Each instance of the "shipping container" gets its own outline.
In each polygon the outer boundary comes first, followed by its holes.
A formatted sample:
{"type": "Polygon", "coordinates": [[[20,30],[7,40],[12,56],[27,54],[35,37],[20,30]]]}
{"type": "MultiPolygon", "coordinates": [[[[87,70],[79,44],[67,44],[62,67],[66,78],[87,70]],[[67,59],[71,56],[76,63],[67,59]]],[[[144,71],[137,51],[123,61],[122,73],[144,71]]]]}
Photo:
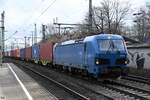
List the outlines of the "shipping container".
{"type": "Polygon", "coordinates": [[[26,50],[26,56],[25,56],[27,61],[32,60],[32,48],[31,47],[27,47],[26,50]]]}
{"type": "Polygon", "coordinates": [[[19,57],[20,59],[20,49],[18,48],[14,50],[14,57],[18,59],[19,57]]]}
{"type": "Polygon", "coordinates": [[[21,48],[23,49],[20,49],[20,56],[21,60],[25,60],[26,49],[25,48],[21,48]]]}
{"type": "Polygon", "coordinates": [[[43,65],[47,65],[48,63],[52,63],[53,55],[53,43],[49,42],[44,42],[40,43],[40,60],[43,65]]]}
{"type": "Polygon", "coordinates": [[[32,48],[32,60],[36,63],[38,63],[40,58],[40,52],[39,45],[33,45],[32,48]]]}

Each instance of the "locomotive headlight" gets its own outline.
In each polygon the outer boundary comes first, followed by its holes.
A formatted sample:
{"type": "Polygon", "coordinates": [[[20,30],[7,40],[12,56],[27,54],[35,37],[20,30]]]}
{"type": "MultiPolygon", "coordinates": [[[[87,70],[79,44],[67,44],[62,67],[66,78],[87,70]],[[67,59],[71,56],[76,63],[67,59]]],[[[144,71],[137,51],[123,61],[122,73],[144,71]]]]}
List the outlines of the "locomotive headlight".
{"type": "Polygon", "coordinates": [[[128,64],[128,61],[126,59],[125,64],[128,64]]]}
{"type": "Polygon", "coordinates": [[[96,64],[99,65],[100,63],[99,59],[96,59],[96,64]]]}
{"type": "Polygon", "coordinates": [[[129,60],[128,58],[125,60],[125,64],[129,64],[129,60]]]}

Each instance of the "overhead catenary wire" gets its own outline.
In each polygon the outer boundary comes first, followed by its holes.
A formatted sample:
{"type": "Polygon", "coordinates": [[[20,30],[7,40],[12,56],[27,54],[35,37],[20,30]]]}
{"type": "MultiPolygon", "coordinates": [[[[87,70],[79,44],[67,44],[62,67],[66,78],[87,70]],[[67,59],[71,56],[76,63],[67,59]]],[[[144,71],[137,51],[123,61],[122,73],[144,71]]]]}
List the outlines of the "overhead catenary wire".
{"type": "MultiPolygon", "coordinates": [[[[54,0],[48,5],[49,6],[45,8],[41,13],[35,20],[35,21],[39,19],[44,13],[48,11],[48,9],[58,0],[54,0]]],[[[24,21],[24,22],[19,28],[23,27],[21,26],[25,24],[26,24],[27,21],[32,19],[33,17],[33,12],[32,14],[29,18],[28,17],[26,21],[24,21]]],[[[6,41],[10,39],[16,34],[19,32],[17,31],[15,31],[11,36],[4,40],[6,41]]],[[[43,1],[42,0],[42,2],[43,2],[43,1]]],[[[41,4],[40,3],[40,5],[41,5],[41,4]]],[[[38,5],[38,7],[39,7],[39,6],[38,5]]],[[[36,9],[36,11],[37,11],[37,10],[36,9]]],[[[31,25],[31,24],[30,23],[30,25],[31,25]]],[[[28,26],[27,25],[27,27],[28,27],[28,26]]]]}
{"type": "Polygon", "coordinates": [[[43,12],[42,10],[42,13],[38,16],[41,17],[52,5],[57,1],[55,0],[49,5],[48,6],[43,12]]]}
{"type": "Polygon", "coordinates": [[[41,3],[45,2],[45,0],[41,0],[40,4],[32,11],[36,11],[32,13],[27,19],[27,20],[26,19],[22,25],[26,24],[27,21],[30,20],[33,18],[33,15],[37,10],[39,7],[40,9],[41,3]]]}
{"type": "Polygon", "coordinates": [[[19,32],[17,31],[16,31],[6,39],[3,41],[6,41],[10,39],[16,34],[19,32]]]}
{"type": "MultiPolygon", "coordinates": [[[[37,18],[40,18],[51,6],[57,1],[55,0],[49,4],[47,8],[43,10],[39,16],[35,19],[35,21],[39,19],[37,18]]],[[[33,17],[32,15],[30,19],[33,17]]]]}
{"type": "MultiPolygon", "coordinates": [[[[55,0],[49,4],[47,8],[43,10],[36,20],[42,16],[52,5],[57,1],[55,0]]],[[[30,16],[30,20],[32,17],[34,16],[30,16]]],[[[29,18],[28,17],[28,19],[29,19],[29,18]]],[[[25,22],[26,22],[26,21],[25,20],[25,22]]]]}
{"type": "MultiPolygon", "coordinates": [[[[32,15],[29,16],[18,29],[20,28],[27,23],[27,21],[31,20],[33,17],[33,13],[35,12],[33,12],[32,15]]],[[[10,35],[7,39],[3,40],[6,41],[10,39],[15,35],[19,32],[18,31],[14,31],[16,32],[12,33],[12,35],[10,35]]],[[[46,0],[42,0],[38,6],[33,10],[34,11],[38,11],[36,10],[40,7],[39,6],[41,6],[41,2],[44,2],[46,0]]]]}
{"type": "Polygon", "coordinates": [[[35,18],[35,21],[39,19],[51,6],[57,1],[55,0],[49,4],[47,8],[43,10],[39,16],[38,16],[36,20],[35,18]]]}

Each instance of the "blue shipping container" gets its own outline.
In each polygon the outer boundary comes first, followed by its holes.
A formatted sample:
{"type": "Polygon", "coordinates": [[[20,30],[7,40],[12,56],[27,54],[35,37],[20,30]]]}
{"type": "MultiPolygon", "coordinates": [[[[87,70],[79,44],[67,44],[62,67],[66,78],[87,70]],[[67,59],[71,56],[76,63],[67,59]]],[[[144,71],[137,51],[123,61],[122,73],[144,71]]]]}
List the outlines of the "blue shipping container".
{"type": "Polygon", "coordinates": [[[25,60],[25,56],[26,50],[27,49],[24,48],[20,49],[20,56],[21,60],[25,60]]]}
{"type": "Polygon", "coordinates": [[[32,48],[32,59],[35,63],[39,63],[38,62],[40,58],[40,52],[39,45],[33,45],[32,48]]]}

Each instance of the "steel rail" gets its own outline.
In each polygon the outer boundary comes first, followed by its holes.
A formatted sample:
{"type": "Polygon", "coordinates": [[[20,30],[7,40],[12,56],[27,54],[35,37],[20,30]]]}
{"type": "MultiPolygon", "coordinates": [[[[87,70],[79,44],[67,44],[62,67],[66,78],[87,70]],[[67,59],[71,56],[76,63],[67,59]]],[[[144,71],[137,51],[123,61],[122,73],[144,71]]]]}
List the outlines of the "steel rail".
{"type": "Polygon", "coordinates": [[[144,80],[150,82],[150,78],[146,77],[138,76],[132,75],[128,75],[128,77],[130,77],[139,79],[144,80]]]}
{"type": "Polygon", "coordinates": [[[123,76],[120,78],[132,81],[138,82],[150,85],[150,82],[148,81],[136,78],[127,76],[123,76]]]}
{"type": "MultiPolygon", "coordinates": [[[[114,85],[110,83],[108,84],[107,85],[107,81],[103,82],[105,83],[101,83],[99,84],[107,88],[112,89],[118,92],[122,93],[126,95],[128,95],[135,98],[135,99],[146,100],[150,100],[150,99],[148,99],[144,97],[138,95],[134,93],[129,92],[115,87],[108,85],[111,84],[112,85],[114,85]]],[[[129,88],[129,87],[128,86],[128,88],[129,88]]]]}

